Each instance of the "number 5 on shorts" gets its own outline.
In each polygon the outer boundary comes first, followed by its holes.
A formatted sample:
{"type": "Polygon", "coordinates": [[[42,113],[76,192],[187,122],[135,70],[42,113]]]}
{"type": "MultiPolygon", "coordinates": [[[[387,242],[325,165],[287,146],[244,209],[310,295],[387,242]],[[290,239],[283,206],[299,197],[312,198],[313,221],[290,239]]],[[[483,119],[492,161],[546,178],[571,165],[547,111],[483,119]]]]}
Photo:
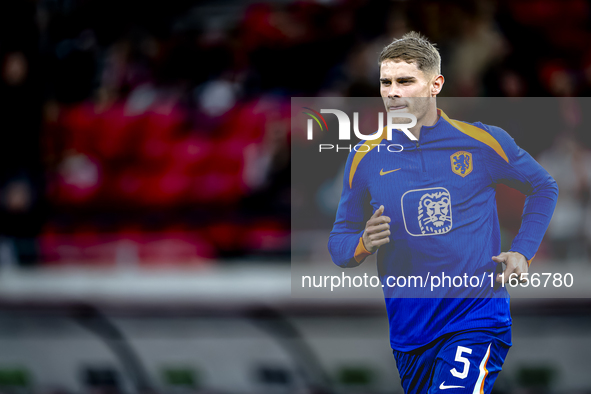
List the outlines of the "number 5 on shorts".
{"type": "Polygon", "coordinates": [[[459,372],[454,368],[450,370],[451,374],[455,377],[461,379],[465,379],[468,375],[470,364],[469,360],[465,357],[462,356],[462,353],[472,354],[472,349],[462,346],[458,346],[456,352],[455,361],[463,363],[464,365],[462,372],[459,372]]]}

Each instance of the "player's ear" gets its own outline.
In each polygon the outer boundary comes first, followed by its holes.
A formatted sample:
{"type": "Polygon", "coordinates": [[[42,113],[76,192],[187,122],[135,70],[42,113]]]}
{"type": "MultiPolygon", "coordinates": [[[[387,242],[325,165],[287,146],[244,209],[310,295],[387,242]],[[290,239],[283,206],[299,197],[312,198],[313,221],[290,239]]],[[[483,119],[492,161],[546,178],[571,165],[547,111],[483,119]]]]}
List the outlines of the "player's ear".
{"type": "Polygon", "coordinates": [[[431,93],[432,97],[434,97],[438,95],[442,89],[444,82],[444,77],[441,75],[437,75],[433,80],[431,84],[431,93]]]}

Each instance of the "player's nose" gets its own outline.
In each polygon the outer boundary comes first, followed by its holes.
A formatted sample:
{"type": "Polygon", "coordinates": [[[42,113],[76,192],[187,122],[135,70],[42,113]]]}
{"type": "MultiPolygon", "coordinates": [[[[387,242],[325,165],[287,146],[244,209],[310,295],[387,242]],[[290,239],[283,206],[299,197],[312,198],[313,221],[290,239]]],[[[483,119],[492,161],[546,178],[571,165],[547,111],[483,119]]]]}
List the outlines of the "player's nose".
{"type": "Polygon", "coordinates": [[[400,89],[394,86],[392,86],[388,91],[388,97],[391,99],[397,98],[401,98],[402,96],[400,89]]]}
{"type": "Polygon", "coordinates": [[[402,95],[399,90],[395,89],[390,89],[392,90],[388,91],[388,98],[393,99],[402,97],[402,95]]]}

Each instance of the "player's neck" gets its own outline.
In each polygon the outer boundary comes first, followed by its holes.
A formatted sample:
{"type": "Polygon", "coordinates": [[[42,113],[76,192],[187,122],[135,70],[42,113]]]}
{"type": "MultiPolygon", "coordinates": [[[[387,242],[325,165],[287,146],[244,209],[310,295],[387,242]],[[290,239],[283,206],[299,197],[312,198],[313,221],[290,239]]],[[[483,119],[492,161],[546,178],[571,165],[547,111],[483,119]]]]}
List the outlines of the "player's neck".
{"type": "Polygon", "coordinates": [[[417,124],[412,128],[408,129],[418,140],[420,137],[420,133],[423,126],[429,127],[436,124],[440,116],[438,112],[436,106],[433,110],[429,110],[425,116],[419,120],[417,120],[417,124]]]}

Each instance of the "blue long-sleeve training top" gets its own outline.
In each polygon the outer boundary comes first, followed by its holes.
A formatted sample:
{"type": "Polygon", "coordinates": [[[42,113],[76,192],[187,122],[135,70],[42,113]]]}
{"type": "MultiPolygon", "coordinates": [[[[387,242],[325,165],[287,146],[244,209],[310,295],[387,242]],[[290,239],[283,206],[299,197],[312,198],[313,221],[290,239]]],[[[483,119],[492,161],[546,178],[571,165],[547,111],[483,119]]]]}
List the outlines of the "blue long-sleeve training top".
{"type": "Polygon", "coordinates": [[[533,259],[551,219],[558,195],[558,188],[553,178],[501,128],[480,123],[468,123],[450,119],[444,112],[438,109],[439,118],[434,126],[422,126],[419,141],[412,141],[400,131],[394,130],[390,141],[384,128],[380,139],[361,141],[349,155],[346,165],[342,194],[328,246],[334,263],[344,268],[357,266],[369,255],[361,239],[367,220],[383,204],[385,208],[383,215],[390,216],[390,242],[380,247],[377,253],[378,272],[384,285],[388,278],[419,276],[428,285],[383,286],[390,325],[391,348],[401,351],[409,351],[427,344],[443,334],[467,329],[507,327],[511,324],[508,293],[505,288],[490,284],[500,266],[490,258],[500,253],[500,232],[495,196],[496,184],[503,183],[526,194],[521,227],[509,250],[523,254],[529,262],[533,259]],[[459,287],[442,285],[432,290],[433,275],[478,277],[480,285],[475,287],[476,279],[466,288],[465,281],[459,287]]]}

